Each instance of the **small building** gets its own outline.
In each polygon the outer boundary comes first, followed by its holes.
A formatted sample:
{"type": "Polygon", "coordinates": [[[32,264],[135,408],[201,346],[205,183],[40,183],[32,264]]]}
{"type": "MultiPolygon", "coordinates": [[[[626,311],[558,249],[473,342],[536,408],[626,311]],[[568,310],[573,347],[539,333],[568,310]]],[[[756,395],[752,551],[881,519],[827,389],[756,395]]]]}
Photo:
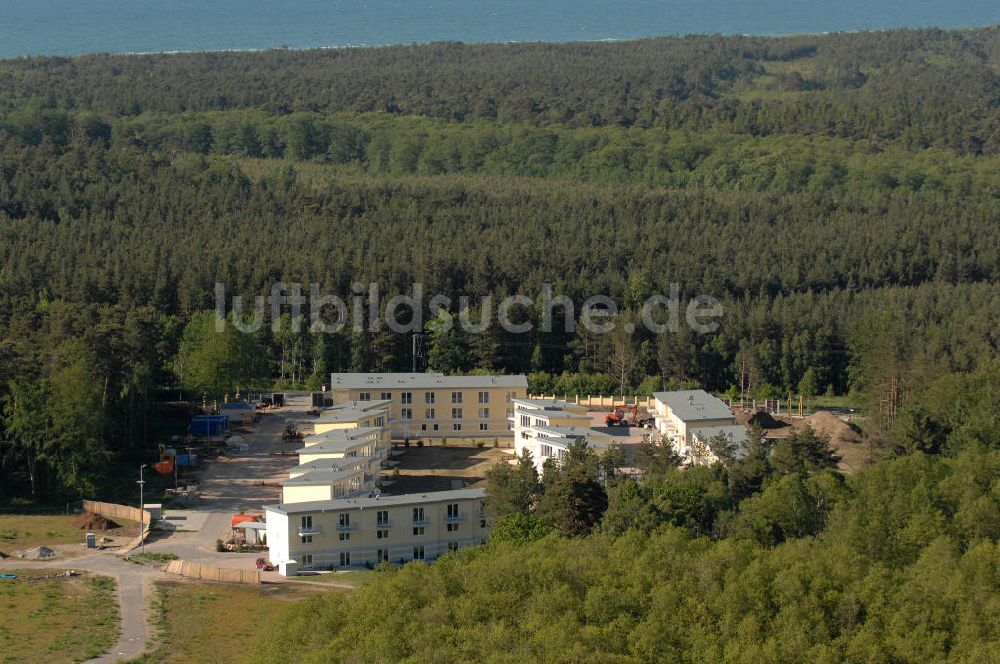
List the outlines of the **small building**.
{"type": "Polygon", "coordinates": [[[457,376],[434,373],[333,373],[331,377],[330,395],[335,404],[375,400],[388,403],[388,427],[392,439],[459,437],[509,437],[511,433],[510,420],[512,399],[525,397],[527,393],[527,376],[475,375],[457,376]]]}
{"type": "Polygon", "coordinates": [[[265,506],[267,537],[270,560],[284,575],[309,570],[344,569],[378,565],[384,562],[400,564],[416,560],[432,560],[449,551],[484,544],[489,536],[490,527],[485,511],[485,492],[481,489],[456,490],[389,496],[374,495],[361,497],[265,506]]]}
{"type": "Polygon", "coordinates": [[[734,413],[724,402],[702,390],[687,390],[685,391],[657,392],[652,395],[654,400],[654,416],[656,429],[673,445],[677,453],[689,463],[710,463],[718,459],[709,451],[706,455],[707,442],[714,436],[721,433],[739,443],[746,439],[746,429],[737,423],[734,413]]]}

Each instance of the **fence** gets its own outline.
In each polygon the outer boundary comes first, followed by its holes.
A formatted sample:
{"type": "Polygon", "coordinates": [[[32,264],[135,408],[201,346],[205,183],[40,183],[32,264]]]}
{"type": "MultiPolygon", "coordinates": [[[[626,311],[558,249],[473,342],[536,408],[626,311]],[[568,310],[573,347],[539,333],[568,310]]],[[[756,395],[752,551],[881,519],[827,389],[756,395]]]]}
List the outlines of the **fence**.
{"type": "Polygon", "coordinates": [[[655,401],[650,397],[626,396],[603,396],[589,395],[585,396],[575,395],[528,395],[530,399],[551,400],[560,400],[581,405],[590,408],[608,408],[637,405],[652,409],[655,401]]]}
{"type": "Polygon", "coordinates": [[[82,504],[84,511],[96,514],[111,519],[129,520],[141,524],[140,534],[120,548],[122,553],[126,553],[139,547],[148,536],[151,524],[151,515],[149,511],[129,506],[112,503],[84,500],[82,504]]]}
{"type": "Polygon", "coordinates": [[[174,560],[169,562],[165,570],[168,573],[195,579],[221,582],[259,585],[261,581],[261,575],[259,571],[253,570],[244,570],[211,566],[182,560],[174,560]]]}

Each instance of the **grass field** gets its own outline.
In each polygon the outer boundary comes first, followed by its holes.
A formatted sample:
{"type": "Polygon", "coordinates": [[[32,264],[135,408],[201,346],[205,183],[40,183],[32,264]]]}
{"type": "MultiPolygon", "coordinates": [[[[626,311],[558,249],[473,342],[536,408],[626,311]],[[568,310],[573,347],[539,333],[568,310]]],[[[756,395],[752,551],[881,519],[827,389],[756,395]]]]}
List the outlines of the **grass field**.
{"type": "Polygon", "coordinates": [[[83,543],[85,534],[72,524],[72,516],[26,515],[0,515],[0,550],[7,554],[24,549],[42,545],[51,546],[56,544],[83,543]]]}
{"type": "Polygon", "coordinates": [[[155,627],[159,644],[155,651],[133,661],[144,664],[162,663],[179,664],[220,664],[239,661],[245,658],[247,646],[259,632],[280,619],[281,608],[317,592],[303,587],[290,584],[255,586],[227,585],[165,581],[157,583],[155,627]]]}
{"type": "Polygon", "coordinates": [[[118,634],[118,604],[114,595],[114,581],[106,576],[56,576],[61,570],[19,570],[13,571],[19,576],[14,580],[0,580],[0,663],[57,663],[82,661],[106,651],[113,646],[118,634]]]}

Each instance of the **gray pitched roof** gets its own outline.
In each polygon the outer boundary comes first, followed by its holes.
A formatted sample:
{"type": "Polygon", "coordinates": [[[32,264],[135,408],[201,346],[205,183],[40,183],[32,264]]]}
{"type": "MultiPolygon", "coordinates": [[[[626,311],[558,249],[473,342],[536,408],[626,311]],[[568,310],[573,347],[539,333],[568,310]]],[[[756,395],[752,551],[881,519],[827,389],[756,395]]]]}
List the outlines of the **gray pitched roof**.
{"type": "Polygon", "coordinates": [[[672,413],[685,422],[734,418],[732,411],[722,401],[702,390],[685,390],[683,391],[656,392],[652,395],[655,399],[667,405],[672,413]]]}
{"type": "Polygon", "coordinates": [[[423,389],[470,389],[496,387],[527,388],[527,377],[523,375],[473,375],[459,376],[436,373],[332,373],[331,378],[331,389],[341,388],[354,389],[404,388],[423,389]]]}
{"type": "Polygon", "coordinates": [[[362,509],[382,506],[386,507],[415,505],[466,499],[485,498],[485,490],[476,488],[400,495],[375,497],[371,496],[338,499],[327,501],[316,501],[279,505],[265,505],[264,510],[271,512],[275,512],[286,515],[294,513],[336,511],[352,509],[362,509]]]}

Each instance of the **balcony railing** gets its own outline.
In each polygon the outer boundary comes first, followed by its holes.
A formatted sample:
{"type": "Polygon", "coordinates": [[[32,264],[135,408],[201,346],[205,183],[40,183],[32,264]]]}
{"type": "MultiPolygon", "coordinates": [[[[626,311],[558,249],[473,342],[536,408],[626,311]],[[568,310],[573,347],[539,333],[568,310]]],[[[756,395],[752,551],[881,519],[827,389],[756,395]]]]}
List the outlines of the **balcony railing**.
{"type": "Polygon", "coordinates": [[[298,529],[298,536],[317,535],[321,534],[321,528],[318,526],[300,526],[298,529]]]}
{"type": "Polygon", "coordinates": [[[445,516],[445,523],[457,523],[464,520],[464,517],[460,515],[453,516],[445,516]]]}
{"type": "Polygon", "coordinates": [[[353,524],[346,524],[342,525],[337,525],[337,532],[348,532],[356,530],[356,526],[353,524]]]}
{"type": "Polygon", "coordinates": [[[376,523],[376,528],[383,529],[389,528],[391,526],[391,522],[389,521],[382,521],[376,523]]]}
{"type": "Polygon", "coordinates": [[[425,517],[421,519],[415,519],[412,521],[412,525],[417,526],[424,526],[428,523],[425,517]]]}

